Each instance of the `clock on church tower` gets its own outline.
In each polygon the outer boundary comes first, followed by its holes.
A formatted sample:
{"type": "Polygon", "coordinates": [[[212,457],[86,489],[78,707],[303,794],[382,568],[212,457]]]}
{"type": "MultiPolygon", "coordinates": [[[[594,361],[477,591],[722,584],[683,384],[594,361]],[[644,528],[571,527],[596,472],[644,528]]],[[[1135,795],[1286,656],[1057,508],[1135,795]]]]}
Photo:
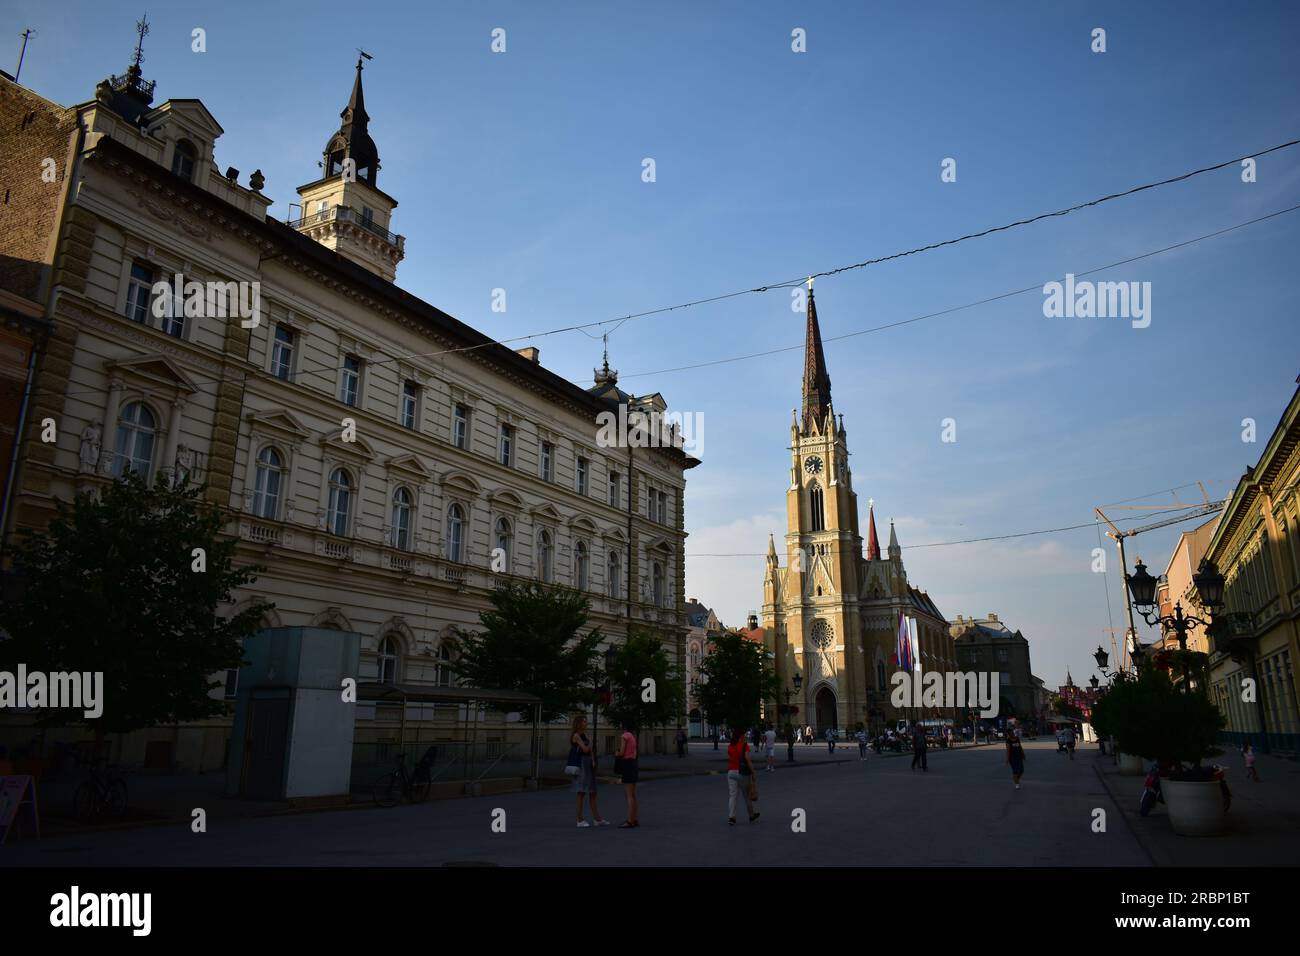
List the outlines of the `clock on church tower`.
{"type": "Polygon", "coordinates": [[[818,456],[814,455],[808,457],[803,464],[808,474],[814,476],[820,474],[823,469],[823,464],[822,459],[818,456]]]}

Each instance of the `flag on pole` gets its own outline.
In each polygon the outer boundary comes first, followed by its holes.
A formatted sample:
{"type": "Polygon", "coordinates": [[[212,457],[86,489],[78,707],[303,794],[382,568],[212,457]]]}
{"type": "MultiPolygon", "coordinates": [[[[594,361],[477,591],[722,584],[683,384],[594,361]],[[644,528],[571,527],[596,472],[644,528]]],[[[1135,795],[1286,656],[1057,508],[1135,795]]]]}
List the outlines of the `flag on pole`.
{"type": "Polygon", "coordinates": [[[906,617],[900,610],[900,619],[896,642],[896,650],[895,657],[899,665],[906,671],[911,672],[913,663],[910,631],[906,617]]]}
{"type": "Polygon", "coordinates": [[[919,633],[916,618],[908,618],[910,649],[909,651],[912,665],[911,670],[919,669],[921,665],[921,657],[919,645],[919,633]]]}

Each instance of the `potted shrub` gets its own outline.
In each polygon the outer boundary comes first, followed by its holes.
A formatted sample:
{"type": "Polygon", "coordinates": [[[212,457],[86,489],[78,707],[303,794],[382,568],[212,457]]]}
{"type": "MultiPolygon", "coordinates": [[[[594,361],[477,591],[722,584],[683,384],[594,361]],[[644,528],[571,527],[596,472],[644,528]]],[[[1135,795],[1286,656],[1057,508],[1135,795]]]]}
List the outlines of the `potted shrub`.
{"type": "Polygon", "coordinates": [[[1142,718],[1134,712],[1134,707],[1138,694],[1137,680],[1123,673],[1116,675],[1113,685],[1098,700],[1093,711],[1092,723],[1100,736],[1114,739],[1116,762],[1122,775],[1140,775],[1144,773],[1144,752],[1139,750],[1138,737],[1141,731],[1142,718]]]}
{"type": "Polygon", "coordinates": [[[1105,715],[1119,719],[1116,734],[1124,751],[1152,757],[1160,768],[1162,786],[1171,824],[1176,833],[1193,836],[1214,835],[1222,832],[1226,822],[1226,803],[1221,785],[1212,768],[1200,766],[1202,760],[1219,752],[1214,744],[1225,720],[1205,693],[1200,691],[1187,692],[1172,683],[1167,669],[1153,665],[1142,671],[1136,680],[1127,681],[1118,713],[1105,715]]]}

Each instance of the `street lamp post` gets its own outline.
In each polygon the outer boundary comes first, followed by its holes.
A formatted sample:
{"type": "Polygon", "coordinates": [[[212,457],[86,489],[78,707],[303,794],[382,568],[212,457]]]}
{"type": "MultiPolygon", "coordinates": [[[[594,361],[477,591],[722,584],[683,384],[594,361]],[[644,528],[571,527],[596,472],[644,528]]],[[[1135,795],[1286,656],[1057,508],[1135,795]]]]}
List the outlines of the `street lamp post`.
{"type": "Polygon", "coordinates": [[[787,688],[784,692],[786,702],[788,762],[794,762],[794,741],[793,724],[791,718],[791,699],[800,692],[802,685],[802,676],[797,672],[792,679],[792,688],[787,688]]]}
{"type": "MultiPolygon", "coordinates": [[[[1138,558],[1134,575],[1126,575],[1133,605],[1147,624],[1153,626],[1157,624],[1175,631],[1182,656],[1182,673],[1184,693],[1190,692],[1190,679],[1186,649],[1187,634],[1197,627],[1210,627],[1214,622],[1193,616],[1185,616],[1178,601],[1173,615],[1160,616],[1156,609],[1155,594],[1158,583],[1138,558]]],[[[1193,577],[1193,582],[1205,607],[1209,609],[1212,617],[1216,609],[1223,607],[1224,579],[1212,561],[1202,560],[1199,570],[1193,577]]]]}

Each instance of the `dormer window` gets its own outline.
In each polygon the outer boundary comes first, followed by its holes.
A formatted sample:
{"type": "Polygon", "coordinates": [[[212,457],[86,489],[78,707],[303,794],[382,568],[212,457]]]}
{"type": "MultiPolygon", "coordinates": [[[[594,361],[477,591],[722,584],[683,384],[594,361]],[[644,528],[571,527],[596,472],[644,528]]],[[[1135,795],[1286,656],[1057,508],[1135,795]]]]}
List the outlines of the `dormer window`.
{"type": "Polygon", "coordinates": [[[188,140],[179,140],[175,146],[172,161],[171,171],[176,175],[188,181],[193,181],[193,177],[197,155],[197,151],[194,145],[188,140]]]}

